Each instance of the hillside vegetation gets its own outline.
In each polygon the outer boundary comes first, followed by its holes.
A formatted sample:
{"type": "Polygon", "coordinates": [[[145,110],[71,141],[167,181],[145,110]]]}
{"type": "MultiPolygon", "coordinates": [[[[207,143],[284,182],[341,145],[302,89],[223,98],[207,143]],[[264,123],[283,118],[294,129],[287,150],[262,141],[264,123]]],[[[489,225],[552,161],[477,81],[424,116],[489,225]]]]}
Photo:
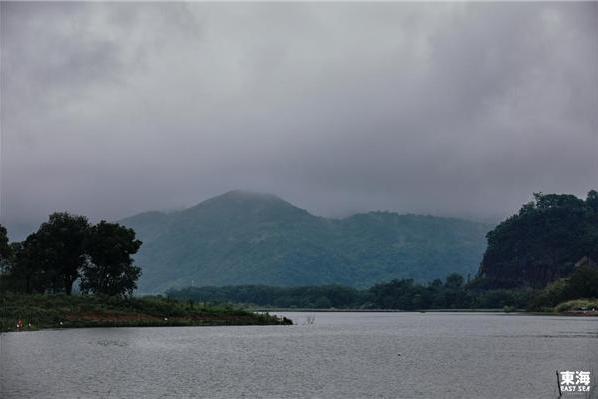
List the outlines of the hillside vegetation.
{"type": "Polygon", "coordinates": [[[522,206],[518,213],[505,220],[487,235],[488,247],[483,257],[478,287],[501,288],[528,287],[541,288],[553,281],[571,275],[583,260],[593,265],[598,257],[598,192],[590,190],[585,201],[573,195],[563,194],[535,194],[533,201],[522,206]]]}
{"type": "Polygon", "coordinates": [[[134,260],[144,270],[138,285],[140,292],[161,292],[173,287],[217,285],[260,284],[290,286],[341,284],[353,287],[364,287],[396,278],[412,278],[418,281],[427,281],[456,272],[464,275],[476,273],[486,244],[484,236],[491,226],[459,219],[377,212],[356,215],[343,219],[328,219],[315,216],[273,195],[232,191],[185,210],[171,213],[149,212],[125,219],[119,222],[134,229],[143,245],[134,260]]]}

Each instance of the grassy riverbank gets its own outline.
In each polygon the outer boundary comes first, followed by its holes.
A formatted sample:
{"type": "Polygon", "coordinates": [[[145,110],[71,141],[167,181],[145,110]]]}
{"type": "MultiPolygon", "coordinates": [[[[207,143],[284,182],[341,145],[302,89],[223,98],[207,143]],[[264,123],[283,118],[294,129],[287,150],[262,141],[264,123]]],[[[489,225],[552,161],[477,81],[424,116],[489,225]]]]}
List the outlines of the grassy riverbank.
{"type": "Polygon", "coordinates": [[[52,328],[108,327],[161,326],[209,326],[232,325],[274,325],[291,324],[291,320],[278,318],[267,314],[259,314],[228,306],[204,306],[189,302],[185,303],[158,297],[124,299],[113,297],[49,295],[2,295],[0,299],[0,332],[16,331],[18,319],[24,322],[24,330],[34,330],[52,328]]]}

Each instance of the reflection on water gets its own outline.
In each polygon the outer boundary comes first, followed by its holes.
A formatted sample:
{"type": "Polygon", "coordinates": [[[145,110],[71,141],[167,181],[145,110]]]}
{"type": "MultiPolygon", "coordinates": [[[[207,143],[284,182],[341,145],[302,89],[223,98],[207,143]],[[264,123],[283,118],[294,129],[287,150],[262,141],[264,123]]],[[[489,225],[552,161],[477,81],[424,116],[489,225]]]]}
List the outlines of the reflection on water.
{"type": "MultiPolygon", "coordinates": [[[[91,329],[11,333],[1,335],[0,398],[354,398],[557,398],[555,370],[592,370],[592,383],[596,383],[598,368],[598,318],[583,318],[485,314],[413,313],[283,313],[296,322],[294,326],[137,328],[91,329]]],[[[598,397],[595,387],[591,397],[598,397]]]]}

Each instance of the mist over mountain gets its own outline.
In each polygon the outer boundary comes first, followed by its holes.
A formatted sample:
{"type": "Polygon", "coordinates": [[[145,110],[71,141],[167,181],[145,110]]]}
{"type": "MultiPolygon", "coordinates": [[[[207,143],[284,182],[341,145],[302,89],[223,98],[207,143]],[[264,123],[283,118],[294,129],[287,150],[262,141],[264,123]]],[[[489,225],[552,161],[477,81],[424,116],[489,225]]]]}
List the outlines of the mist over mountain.
{"type": "Polygon", "coordinates": [[[172,287],[217,285],[262,284],[289,286],[329,284],[335,283],[359,287],[363,287],[394,278],[413,278],[420,281],[426,281],[456,272],[466,275],[476,273],[485,247],[485,233],[491,229],[491,225],[458,219],[416,215],[401,215],[389,212],[371,212],[338,219],[330,219],[316,216],[273,195],[236,190],[210,199],[190,208],[170,213],[148,212],[123,219],[121,223],[136,230],[138,236],[144,243],[136,258],[137,264],[143,268],[143,275],[140,281],[140,292],[160,292],[172,287]]]}

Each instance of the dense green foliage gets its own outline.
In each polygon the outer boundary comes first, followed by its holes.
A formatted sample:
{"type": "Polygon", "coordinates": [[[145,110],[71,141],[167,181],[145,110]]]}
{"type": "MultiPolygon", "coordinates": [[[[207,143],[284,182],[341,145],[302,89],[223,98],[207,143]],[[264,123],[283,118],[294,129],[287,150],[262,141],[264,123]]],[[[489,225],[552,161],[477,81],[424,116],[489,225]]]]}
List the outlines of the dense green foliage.
{"type": "Polygon", "coordinates": [[[395,280],[385,283],[377,284],[368,289],[359,289],[334,285],[329,286],[283,287],[260,286],[190,287],[166,292],[169,297],[182,300],[191,299],[198,302],[215,303],[232,303],[263,307],[281,308],[346,309],[398,309],[405,310],[428,309],[468,309],[525,308],[533,295],[532,290],[473,290],[468,288],[460,275],[452,274],[444,282],[438,279],[428,284],[418,284],[411,279],[395,280]]]}
{"type": "Polygon", "coordinates": [[[244,325],[255,325],[292,324],[288,319],[282,319],[264,314],[256,314],[229,306],[204,306],[189,302],[183,303],[159,297],[143,298],[129,298],[81,295],[35,295],[0,295],[0,331],[11,331],[16,329],[17,320],[22,320],[25,329],[81,327],[150,326],[244,325]]]}
{"type": "Polygon", "coordinates": [[[144,243],[135,259],[145,272],[139,282],[140,292],[161,292],[172,287],[183,287],[195,284],[214,285],[263,284],[281,286],[296,286],[341,284],[354,287],[365,287],[395,278],[412,278],[419,282],[445,277],[453,271],[465,275],[476,272],[485,247],[484,235],[491,229],[488,225],[456,219],[377,212],[356,215],[345,219],[328,219],[314,216],[274,196],[233,191],[188,209],[167,214],[156,212],[141,214],[120,222],[133,228],[144,243]]]}
{"type": "Polygon", "coordinates": [[[560,304],[554,309],[558,312],[572,312],[594,310],[598,310],[598,299],[577,299],[575,300],[571,300],[560,304]]]}
{"type": "Polygon", "coordinates": [[[141,269],[132,264],[131,255],[138,251],[142,243],[135,238],[135,231],[119,225],[102,221],[96,225],[90,227],[88,235],[89,244],[85,247],[89,260],[83,267],[82,277],[80,287],[82,292],[89,292],[107,295],[117,295],[126,294],[131,295],[136,287],[136,283],[141,273],[141,269]]]}
{"type": "Polygon", "coordinates": [[[112,295],[131,295],[136,286],[136,282],[141,272],[140,268],[133,265],[132,255],[136,253],[141,245],[141,241],[137,240],[133,230],[117,224],[108,223],[103,221],[96,225],[90,225],[85,217],[63,213],[53,213],[47,222],[42,224],[38,231],[28,236],[25,241],[11,244],[7,259],[2,258],[3,266],[0,275],[0,288],[4,291],[30,293],[63,293],[71,295],[75,281],[81,280],[80,289],[85,292],[112,295]]]}
{"type": "Polygon", "coordinates": [[[570,277],[566,278],[560,279],[548,285],[536,295],[530,303],[529,308],[533,310],[541,310],[554,307],[563,302],[581,298],[598,298],[598,268],[587,266],[577,267],[570,277]]]}
{"type": "Polygon", "coordinates": [[[487,234],[488,246],[483,258],[478,285],[493,288],[530,287],[542,287],[551,282],[569,275],[573,272],[575,263],[585,256],[598,260],[598,192],[590,191],[585,201],[572,195],[544,194],[535,194],[535,200],[523,206],[517,214],[507,219],[487,234]]]}
{"type": "Polygon", "coordinates": [[[9,242],[6,228],[1,225],[0,226],[0,262],[4,262],[5,261],[10,257],[11,253],[11,249],[9,245],[9,242]]]}
{"type": "Polygon", "coordinates": [[[13,251],[9,243],[7,232],[6,228],[0,224],[0,292],[4,292],[6,283],[1,277],[6,274],[11,260],[13,251]]]}

